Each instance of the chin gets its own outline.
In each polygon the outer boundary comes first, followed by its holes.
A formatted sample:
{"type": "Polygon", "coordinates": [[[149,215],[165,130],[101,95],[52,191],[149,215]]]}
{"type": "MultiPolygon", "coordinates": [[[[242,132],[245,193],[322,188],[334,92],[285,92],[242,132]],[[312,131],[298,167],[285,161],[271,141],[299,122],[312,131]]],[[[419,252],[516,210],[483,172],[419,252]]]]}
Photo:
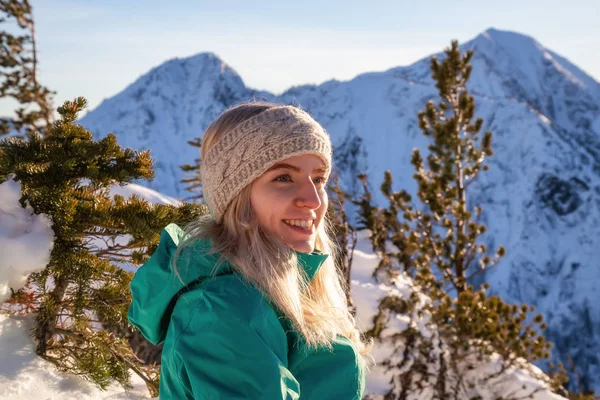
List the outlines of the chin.
{"type": "Polygon", "coordinates": [[[314,243],[304,242],[299,242],[301,243],[295,242],[297,243],[286,243],[290,248],[298,252],[305,253],[311,253],[313,252],[315,248],[315,244],[314,243]]]}

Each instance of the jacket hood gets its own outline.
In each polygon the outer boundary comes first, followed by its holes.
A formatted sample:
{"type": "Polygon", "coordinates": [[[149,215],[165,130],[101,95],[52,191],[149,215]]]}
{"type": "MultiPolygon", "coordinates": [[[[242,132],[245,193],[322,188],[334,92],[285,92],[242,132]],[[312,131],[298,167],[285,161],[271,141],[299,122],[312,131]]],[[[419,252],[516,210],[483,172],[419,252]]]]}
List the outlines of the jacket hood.
{"type": "MultiPolygon", "coordinates": [[[[177,300],[180,295],[193,287],[204,278],[212,276],[215,266],[220,258],[220,254],[209,254],[210,248],[210,239],[200,240],[181,250],[177,262],[177,275],[171,263],[178,247],[187,237],[184,231],[176,224],[169,224],[161,233],[159,244],[157,249],[148,261],[138,269],[130,284],[132,299],[128,313],[128,319],[131,324],[139,329],[146,339],[155,345],[164,341],[171,316],[177,300]]],[[[329,255],[317,251],[309,254],[296,252],[300,264],[304,269],[311,281],[329,255]]],[[[225,261],[219,265],[216,275],[232,274],[233,270],[232,265],[225,261]]]]}

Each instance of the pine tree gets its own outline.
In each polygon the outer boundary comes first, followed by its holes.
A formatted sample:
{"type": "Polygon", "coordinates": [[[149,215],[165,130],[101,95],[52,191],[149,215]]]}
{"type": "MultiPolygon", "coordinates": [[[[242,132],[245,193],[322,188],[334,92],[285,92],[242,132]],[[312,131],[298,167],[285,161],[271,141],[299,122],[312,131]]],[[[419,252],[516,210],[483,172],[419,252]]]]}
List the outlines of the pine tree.
{"type": "MultiPolygon", "coordinates": [[[[405,398],[410,393],[431,393],[433,398],[448,399],[472,398],[480,381],[491,383],[503,372],[513,367],[527,368],[520,360],[534,361],[548,358],[550,345],[540,332],[546,328],[541,315],[532,316],[533,306],[507,304],[498,297],[487,295],[487,283],[476,289],[471,283],[474,275],[486,271],[504,256],[505,250],[501,246],[491,255],[481,239],[487,228],[478,222],[482,212],[482,207],[468,204],[467,192],[480,173],[488,168],[483,161],[492,154],[490,131],[480,136],[483,120],[475,117],[475,102],[466,87],[472,68],[470,62],[473,52],[462,54],[455,40],[440,63],[436,57],[431,58],[431,71],[441,100],[437,104],[428,102],[424,111],[418,114],[419,125],[425,136],[431,138],[426,163],[417,148],[413,152],[411,162],[415,169],[414,178],[418,184],[417,198],[421,205],[414,205],[412,198],[406,191],[392,191],[392,174],[386,170],[381,190],[390,205],[385,208],[374,207],[365,174],[359,177],[363,185],[363,196],[354,203],[359,206],[361,227],[371,229],[373,249],[382,259],[373,275],[393,281],[400,274],[410,275],[418,288],[410,299],[391,294],[382,299],[370,334],[397,348],[383,364],[396,372],[387,399],[405,398]],[[483,362],[490,360],[493,354],[500,355],[501,372],[487,376],[477,382],[468,380],[467,373],[483,362]],[[392,315],[410,315],[411,322],[406,330],[383,337],[383,333],[392,315]],[[413,325],[424,315],[428,315],[427,327],[433,335],[426,337],[413,325]],[[389,251],[389,243],[393,244],[397,251],[389,251]],[[425,302],[418,292],[426,295],[429,301],[425,302]]],[[[556,390],[564,392],[565,370],[559,365],[559,372],[551,377],[540,376],[556,390]]]]}
{"type": "Polygon", "coordinates": [[[336,173],[332,173],[328,185],[329,199],[329,203],[327,212],[329,221],[331,222],[337,243],[337,251],[334,253],[336,258],[334,263],[337,265],[341,280],[343,284],[349,309],[353,315],[357,312],[353,300],[351,290],[351,272],[354,250],[357,243],[357,232],[349,222],[345,210],[345,203],[349,196],[341,187],[339,183],[339,177],[336,173]]]}
{"type": "Polygon", "coordinates": [[[153,395],[158,393],[158,367],[144,365],[135,355],[125,338],[115,334],[116,328],[127,324],[127,312],[131,299],[129,284],[133,275],[120,267],[122,263],[142,264],[156,248],[161,229],[172,222],[186,223],[205,211],[201,206],[185,203],[179,207],[168,205],[154,205],[137,196],[126,197],[110,194],[110,186],[153,177],[152,162],[148,151],[138,152],[120,147],[113,133],[95,142],[91,133],[75,123],[78,113],[87,105],[83,97],[67,103],[58,109],[61,119],[48,127],[44,136],[29,130],[26,140],[12,137],[0,141],[0,182],[10,177],[21,183],[23,204],[29,203],[36,212],[51,216],[55,238],[50,260],[46,268],[30,277],[30,285],[14,296],[23,296],[35,312],[34,336],[37,342],[36,352],[61,370],[82,376],[104,388],[114,379],[124,386],[128,386],[130,369],[144,379],[153,395]]]}
{"type": "MultiPolygon", "coordinates": [[[[201,160],[199,157],[195,159],[193,164],[186,164],[179,167],[185,172],[190,172],[189,176],[181,180],[180,182],[187,185],[186,190],[195,194],[185,199],[186,200],[194,200],[201,201],[203,198],[201,191],[201,160]]],[[[198,154],[200,154],[200,150],[202,145],[202,138],[194,138],[196,139],[186,142],[190,145],[198,149],[198,154]]]]}
{"type": "Polygon", "coordinates": [[[11,24],[15,24],[15,30],[20,34],[14,34],[6,30],[0,31],[0,98],[9,98],[15,100],[19,105],[15,112],[17,117],[11,118],[0,118],[0,136],[12,132],[23,134],[33,130],[42,134],[43,127],[49,125],[52,120],[52,108],[51,99],[53,92],[38,83],[37,68],[37,54],[35,28],[31,5],[28,0],[0,0],[0,22],[5,27],[11,24]]]}

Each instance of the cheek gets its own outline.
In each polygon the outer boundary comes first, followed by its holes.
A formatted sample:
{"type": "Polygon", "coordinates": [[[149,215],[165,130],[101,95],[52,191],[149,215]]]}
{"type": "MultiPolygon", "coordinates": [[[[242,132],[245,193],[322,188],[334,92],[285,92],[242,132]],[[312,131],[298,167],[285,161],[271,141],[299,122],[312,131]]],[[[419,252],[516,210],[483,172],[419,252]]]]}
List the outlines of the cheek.
{"type": "Polygon", "coordinates": [[[251,201],[250,201],[252,209],[259,223],[262,225],[265,215],[265,213],[267,209],[265,206],[262,196],[258,196],[254,195],[251,194],[251,201]]]}
{"type": "Polygon", "coordinates": [[[321,221],[324,217],[327,211],[328,207],[328,196],[325,190],[322,191],[324,192],[320,195],[321,201],[321,205],[318,211],[318,217],[319,217],[321,221]]]}
{"type": "Polygon", "coordinates": [[[251,190],[250,199],[251,206],[255,214],[260,226],[264,228],[268,226],[277,215],[279,206],[281,205],[280,199],[272,193],[267,191],[262,188],[257,187],[256,190],[251,190]]]}
{"type": "Polygon", "coordinates": [[[253,211],[258,220],[260,221],[262,213],[263,213],[262,208],[263,203],[261,194],[254,184],[251,188],[250,195],[250,204],[253,211]]]}

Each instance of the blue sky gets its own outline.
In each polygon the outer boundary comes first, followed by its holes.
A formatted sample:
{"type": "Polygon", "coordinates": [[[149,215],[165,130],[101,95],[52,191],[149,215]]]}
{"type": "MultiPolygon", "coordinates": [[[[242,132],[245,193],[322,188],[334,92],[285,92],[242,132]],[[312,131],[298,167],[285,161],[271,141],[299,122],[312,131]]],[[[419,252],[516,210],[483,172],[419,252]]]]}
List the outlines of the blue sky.
{"type": "MultiPolygon", "coordinates": [[[[578,1],[436,1],[313,1],[205,1],[175,0],[170,1],[140,0],[32,0],[37,27],[41,81],[57,92],[56,103],[81,95],[88,98],[91,108],[119,92],[153,67],[171,58],[188,56],[207,51],[214,52],[237,71],[248,86],[278,93],[293,85],[322,82],[332,78],[346,81],[363,72],[380,71],[396,66],[407,65],[442,49],[454,38],[463,43],[490,27],[520,32],[534,37],[546,47],[564,56],[599,81],[600,77],[600,8],[598,0],[578,1]]],[[[12,105],[3,100],[0,104],[0,114],[8,114],[12,105]]]]}

